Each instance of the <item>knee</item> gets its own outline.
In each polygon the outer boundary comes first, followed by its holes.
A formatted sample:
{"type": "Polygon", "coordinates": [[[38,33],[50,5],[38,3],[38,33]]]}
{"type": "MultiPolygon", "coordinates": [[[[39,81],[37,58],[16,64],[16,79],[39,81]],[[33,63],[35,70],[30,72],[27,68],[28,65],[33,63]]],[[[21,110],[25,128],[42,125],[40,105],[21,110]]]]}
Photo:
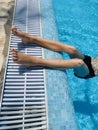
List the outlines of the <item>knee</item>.
{"type": "Polygon", "coordinates": [[[76,54],[77,53],[77,49],[73,46],[70,46],[69,49],[69,53],[72,54],[76,54]]]}
{"type": "Polygon", "coordinates": [[[81,59],[75,59],[76,61],[76,67],[81,67],[84,63],[85,62],[81,59]]]}

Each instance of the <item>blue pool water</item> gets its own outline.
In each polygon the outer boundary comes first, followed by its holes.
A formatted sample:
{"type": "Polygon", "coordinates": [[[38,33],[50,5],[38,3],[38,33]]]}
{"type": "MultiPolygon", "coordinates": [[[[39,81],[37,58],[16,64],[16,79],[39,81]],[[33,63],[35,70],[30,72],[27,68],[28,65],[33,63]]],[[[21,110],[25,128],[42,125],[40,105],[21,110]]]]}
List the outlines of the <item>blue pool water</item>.
{"type": "MultiPolygon", "coordinates": [[[[56,19],[56,23],[58,28],[59,40],[65,43],[75,46],[85,54],[92,55],[90,56],[96,57],[98,54],[98,0],[61,0],[53,0],[54,11],[56,19]]],[[[72,70],[67,70],[68,79],[70,88],[71,96],[73,103],[75,111],[78,127],[79,130],[98,130],[98,77],[95,77],[91,79],[86,80],[84,79],[80,79],[74,76],[72,70]]],[[[65,60],[69,58],[66,54],[63,54],[65,60]]]]}

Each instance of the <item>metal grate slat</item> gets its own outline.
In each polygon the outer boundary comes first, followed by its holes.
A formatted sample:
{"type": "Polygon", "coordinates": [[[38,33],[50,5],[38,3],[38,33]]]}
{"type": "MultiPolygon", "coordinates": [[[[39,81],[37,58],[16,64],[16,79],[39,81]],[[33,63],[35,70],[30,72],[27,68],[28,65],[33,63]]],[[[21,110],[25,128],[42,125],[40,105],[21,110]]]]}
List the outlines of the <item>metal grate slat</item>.
{"type": "MultiPolygon", "coordinates": [[[[10,50],[9,52],[8,59],[5,76],[5,78],[2,95],[2,100],[0,110],[0,130],[48,130],[47,111],[46,91],[45,87],[44,76],[44,71],[43,67],[35,67],[25,68],[24,66],[20,65],[17,64],[12,61],[12,56],[10,50]]],[[[37,0],[16,0],[16,4],[14,14],[13,25],[15,25],[18,29],[26,32],[32,35],[40,36],[41,35],[40,30],[41,30],[40,21],[41,18],[40,13],[39,1],[37,0]]],[[[10,48],[14,48],[20,51],[29,55],[37,56],[38,57],[42,57],[42,48],[34,43],[30,43],[27,45],[23,45],[20,39],[15,36],[11,33],[9,51],[10,49],[10,48]]]]}

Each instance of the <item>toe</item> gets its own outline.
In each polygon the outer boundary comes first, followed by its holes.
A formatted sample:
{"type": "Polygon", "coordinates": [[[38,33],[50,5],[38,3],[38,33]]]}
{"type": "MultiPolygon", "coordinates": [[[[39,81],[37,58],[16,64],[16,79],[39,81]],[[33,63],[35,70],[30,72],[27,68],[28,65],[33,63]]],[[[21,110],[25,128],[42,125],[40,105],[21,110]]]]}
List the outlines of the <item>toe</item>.
{"type": "Polygon", "coordinates": [[[14,31],[12,30],[16,30],[18,29],[14,26],[12,26],[11,30],[14,31]]]}
{"type": "Polygon", "coordinates": [[[11,49],[13,60],[14,61],[16,61],[18,58],[18,52],[17,54],[18,51],[14,49],[11,49]]]}
{"type": "Polygon", "coordinates": [[[17,50],[13,49],[11,49],[12,55],[13,55],[17,54],[17,50]]]}
{"type": "Polygon", "coordinates": [[[15,35],[17,32],[17,28],[14,26],[13,25],[11,29],[13,34],[15,35]]]}
{"type": "Polygon", "coordinates": [[[17,62],[17,58],[15,57],[13,57],[13,61],[16,62],[17,62]]]}

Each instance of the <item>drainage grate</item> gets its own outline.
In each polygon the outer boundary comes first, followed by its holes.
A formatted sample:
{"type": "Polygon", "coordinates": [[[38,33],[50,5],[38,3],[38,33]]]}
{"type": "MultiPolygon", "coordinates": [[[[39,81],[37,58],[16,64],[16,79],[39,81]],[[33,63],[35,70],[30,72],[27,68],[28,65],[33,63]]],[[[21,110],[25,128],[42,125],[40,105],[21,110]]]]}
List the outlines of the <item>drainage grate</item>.
{"type": "MultiPolygon", "coordinates": [[[[48,129],[47,124],[47,112],[46,95],[44,79],[44,69],[41,67],[35,67],[25,68],[24,66],[13,63],[11,54],[9,51],[8,61],[7,65],[5,78],[3,91],[2,94],[2,98],[0,116],[0,130],[46,130],[48,129]]],[[[40,36],[40,15],[39,4],[38,0],[17,0],[16,3],[13,23],[17,28],[30,34],[40,36]]],[[[42,57],[42,48],[33,43],[34,44],[23,45],[20,40],[12,34],[11,33],[10,48],[15,48],[24,53],[40,57],[42,57]]]]}

